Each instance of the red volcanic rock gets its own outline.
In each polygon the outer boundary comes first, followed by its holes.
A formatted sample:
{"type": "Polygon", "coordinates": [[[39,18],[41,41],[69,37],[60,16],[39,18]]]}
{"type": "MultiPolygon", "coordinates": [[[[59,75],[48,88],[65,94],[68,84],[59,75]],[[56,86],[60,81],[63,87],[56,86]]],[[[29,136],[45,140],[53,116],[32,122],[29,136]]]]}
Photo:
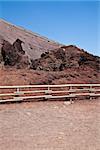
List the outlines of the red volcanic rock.
{"type": "Polygon", "coordinates": [[[43,37],[39,35],[26,30],[15,26],[8,23],[2,20],[0,20],[0,33],[0,85],[13,85],[34,84],[54,84],[75,83],[100,83],[100,74],[99,70],[100,58],[91,54],[88,53],[82,49],[79,48],[73,45],[65,46],[62,45],[58,43],[43,37]]]}
{"type": "Polygon", "coordinates": [[[35,69],[36,70],[53,71],[62,71],[66,70],[70,68],[70,69],[74,69],[78,68],[80,70],[85,67],[93,68],[94,70],[98,72],[99,68],[99,59],[100,61],[99,57],[94,56],[88,53],[83,50],[80,49],[75,46],[65,46],[63,47],[62,47],[58,49],[53,50],[47,53],[43,53],[41,56],[41,58],[34,60],[32,60],[32,64],[31,68],[35,69]]]}

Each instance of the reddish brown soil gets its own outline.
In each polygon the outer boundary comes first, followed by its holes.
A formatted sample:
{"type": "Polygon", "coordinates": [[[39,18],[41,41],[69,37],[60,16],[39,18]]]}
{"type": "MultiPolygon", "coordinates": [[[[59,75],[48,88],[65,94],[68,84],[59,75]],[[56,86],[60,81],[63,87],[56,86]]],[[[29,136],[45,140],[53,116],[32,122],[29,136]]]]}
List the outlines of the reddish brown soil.
{"type": "Polygon", "coordinates": [[[87,100],[75,101],[74,104],[70,105],[65,105],[64,102],[34,102],[26,103],[8,104],[4,104],[0,105],[0,149],[3,150],[99,150],[100,148],[100,99],[96,99],[98,100],[87,100]]]}
{"type": "Polygon", "coordinates": [[[79,71],[81,70],[75,69],[69,69],[65,71],[57,72],[52,72],[38,71],[26,69],[18,69],[1,67],[0,70],[0,85],[17,85],[34,84],[56,84],[73,83],[98,83],[100,82],[100,78],[99,73],[95,73],[90,67],[89,71],[88,68],[83,68],[82,72],[79,71]]]}
{"type": "MultiPolygon", "coordinates": [[[[63,102],[43,102],[7,104],[0,104],[0,150],[99,150],[100,148],[100,99],[96,99],[91,101],[87,100],[77,101],[76,100],[74,104],[66,106],[63,102]]],[[[3,30],[0,30],[0,51],[2,46],[2,40],[6,40],[12,44],[18,38],[23,41],[23,49],[30,58],[35,59],[39,58],[37,64],[37,60],[35,60],[36,70],[28,69],[16,69],[16,67],[4,66],[1,57],[0,64],[0,85],[9,85],[50,84],[80,83],[100,83],[99,62],[99,57],[96,57],[74,46],[62,47],[60,52],[58,48],[62,46],[58,43],[54,42],[47,39],[38,35],[12,25],[4,21],[0,20],[0,28],[3,30]],[[58,49],[57,52],[55,50],[50,53],[50,55],[43,56],[45,51],[51,50],[58,49]],[[64,60],[62,50],[64,47],[66,50],[66,57],[64,60]],[[86,58],[86,60],[79,61],[80,56],[82,58],[86,58]],[[54,67],[56,64],[56,71],[54,71],[54,67]],[[61,65],[59,70],[59,61],[61,65]],[[38,57],[42,54],[41,58],[38,57]],[[65,67],[64,70],[61,67],[65,67]],[[43,68],[41,72],[41,68],[43,68]]],[[[34,60],[33,63],[34,66],[34,60]]]]}

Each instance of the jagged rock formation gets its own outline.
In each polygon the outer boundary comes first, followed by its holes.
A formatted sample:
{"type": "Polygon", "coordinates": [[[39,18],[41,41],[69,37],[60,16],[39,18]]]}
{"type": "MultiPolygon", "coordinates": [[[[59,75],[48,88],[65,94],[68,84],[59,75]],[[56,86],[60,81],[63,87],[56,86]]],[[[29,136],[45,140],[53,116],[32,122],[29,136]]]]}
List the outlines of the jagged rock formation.
{"type": "Polygon", "coordinates": [[[97,71],[99,70],[99,57],[96,57],[88,53],[83,50],[80,49],[75,46],[71,45],[67,46],[64,46],[58,49],[56,49],[52,51],[43,53],[41,56],[41,58],[34,60],[32,60],[32,64],[31,68],[36,70],[53,71],[62,71],[67,69],[70,68],[70,69],[73,68],[75,69],[76,68],[88,67],[92,68],[97,71]]]}
{"type": "Polygon", "coordinates": [[[29,63],[29,61],[28,56],[25,55],[25,51],[23,49],[21,45],[23,42],[19,39],[18,39],[12,44],[11,44],[7,41],[4,40],[1,48],[1,55],[3,59],[2,60],[4,61],[4,65],[7,66],[7,65],[10,66],[16,66],[18,68],[23,68],[28,67],[29,63]]]}

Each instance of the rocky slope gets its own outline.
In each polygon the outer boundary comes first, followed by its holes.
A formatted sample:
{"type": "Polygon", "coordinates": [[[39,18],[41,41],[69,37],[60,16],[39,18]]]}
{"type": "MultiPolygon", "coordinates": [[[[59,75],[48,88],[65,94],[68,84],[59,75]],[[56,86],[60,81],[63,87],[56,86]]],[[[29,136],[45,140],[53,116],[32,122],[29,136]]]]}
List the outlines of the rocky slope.
{"type": "Polygon", "coordinates": [[[85,67],[88,67],[94,69],[97,73],[99,70],[99,57],[94,56],[75,46],[71,45],[67,46],[64,46],[49,52],[46,52],[42,54],[40,59],[32,60],[32,64],[31,68],[36,70],[53,71],[63,71],[69,69],[81,69],[85,67]]]}
{"type": "Polygon", "coordinates": [[[40,57],[40,56],[43,52],[57,48],[62,45],[58,43],[47,38],[40,35],[24,29],[20,27],[13,25],[9,23],[4,20],[0,19],[0,48],[1,46],[2,40],[5,40],[12,44],[17,40],[15,39],[19,39],[24,42],[22,44],[23,49],[27,54],[30,58],[35,59],[40,57]]]}
{"type": "Polygon", "coordinates": [[[0,25],[3,24],[4,26],[2,31],[0,31],[0,85],[12,85],[33,84],[53,84],[74,83],[100,83],[100,58],[91,54],[88,53],[82,49],[79,48],[73,45],[65,46],[59,44],[51,41],[47,42],[48,40],[45,38],[38,35],[33,34],[26,31],[17,27],[13,26],[8,23],[7,24],[3,21],[2,20],[0,25]],[[28,35],[26,39],[25,34],[29,34],[28,35]],[[31,44],[32,48],[29,48],[31,44]],[[40,47],[41,44],[42,50],[40,47]],[[11,34],[10,36],[10,32],[11,30],[11,34]],[[35,45],[36,47],[33,46],[35,45]]]}

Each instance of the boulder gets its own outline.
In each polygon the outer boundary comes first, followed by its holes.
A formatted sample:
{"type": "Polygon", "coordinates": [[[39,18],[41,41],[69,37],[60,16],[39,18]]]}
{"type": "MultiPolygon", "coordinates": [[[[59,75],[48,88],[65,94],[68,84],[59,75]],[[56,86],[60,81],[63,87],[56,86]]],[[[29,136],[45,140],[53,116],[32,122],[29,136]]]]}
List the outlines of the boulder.
{"type": "Polygon", "coordinates": [[[25,55],[25,51],[23,49],[21,44],[24,43],[19,39],[18,39],[12,44],[8,42],[9,41],[4,40],[1,48],[1,55],[3,59],[5,67],[6,66],[16,66],[20,68],[24,68],[28,66],[29,65],[29,61],[28,56],[25,55]]]}

